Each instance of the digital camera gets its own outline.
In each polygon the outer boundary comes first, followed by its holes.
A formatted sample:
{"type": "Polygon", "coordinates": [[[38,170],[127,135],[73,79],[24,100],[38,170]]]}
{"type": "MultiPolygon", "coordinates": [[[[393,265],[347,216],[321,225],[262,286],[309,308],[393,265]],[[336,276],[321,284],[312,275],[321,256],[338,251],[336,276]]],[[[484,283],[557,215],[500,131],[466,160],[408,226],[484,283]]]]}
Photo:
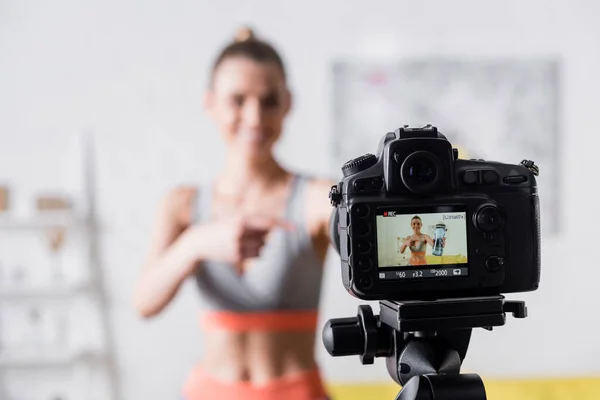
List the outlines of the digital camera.
{"type": "Polygon", "coordinates": [[[536,177],[540,171],[533,162],[525,160],[519,164],[459,159],[458,152],[436,127],[428,125],[421,128],[404,127],[388,133],[380,141],[376,154],[366,154],[345,163],[342,168],[343,179],[330,190],[330,201],[335,208],[330,227],[332,240],[341,257],[343,284],[349,293],[363,300],[427,300],[484,296],[537,290],[540,278],[540,219],[536,177]]]}

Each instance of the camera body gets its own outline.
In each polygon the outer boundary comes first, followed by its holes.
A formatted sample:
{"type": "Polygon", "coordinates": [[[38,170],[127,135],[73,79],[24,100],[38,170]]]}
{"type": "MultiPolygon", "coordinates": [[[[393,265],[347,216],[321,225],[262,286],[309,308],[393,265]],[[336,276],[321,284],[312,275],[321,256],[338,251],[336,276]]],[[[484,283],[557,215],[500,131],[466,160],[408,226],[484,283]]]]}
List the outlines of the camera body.
{"type": "Polygon", "coordinates": [[[539,202],[536,182],[537,168],[530,160],[518,164],[458,159],[458,152],[437,128],[429,125],[422,128],[403,127],[384,135],[379,144],[376,155],[367,154],[346,162],[342,168],[344,177],[329,193],[334,210],[331,235],[341,255],[343,287],[354,296],[366,300],[428,300],[484,296],[537,290],[540,277],[540,235],[539,202]]]}

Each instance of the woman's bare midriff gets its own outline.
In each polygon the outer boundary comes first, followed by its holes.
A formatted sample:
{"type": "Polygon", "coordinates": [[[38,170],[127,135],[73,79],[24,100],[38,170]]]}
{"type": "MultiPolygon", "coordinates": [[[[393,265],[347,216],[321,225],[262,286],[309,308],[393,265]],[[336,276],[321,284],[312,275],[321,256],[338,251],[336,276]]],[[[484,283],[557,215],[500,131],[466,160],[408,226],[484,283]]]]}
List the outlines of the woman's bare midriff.
{"type": "Polygon", "coordinates": [[[201,363],[204,370],[215,378],[227,382],[251,382],[255,384],[263,384],[278,378],[295,375],[316,368],[314,354],[316,332],[235,332],[219,330],[204,332],[204,341],[205,355],[201,363]]]}

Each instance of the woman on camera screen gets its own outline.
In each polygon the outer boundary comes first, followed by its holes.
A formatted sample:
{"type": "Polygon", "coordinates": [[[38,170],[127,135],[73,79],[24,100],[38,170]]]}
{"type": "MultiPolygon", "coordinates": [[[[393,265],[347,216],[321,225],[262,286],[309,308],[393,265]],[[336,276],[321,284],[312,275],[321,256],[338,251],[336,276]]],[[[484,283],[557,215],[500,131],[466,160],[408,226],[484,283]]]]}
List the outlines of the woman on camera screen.
{"type": "MultiPolygon", "coordinates": [[[[410,224],[413,231],[412,235],[405,238],[400,247],[400,253],[404,254],[407,247],[411,250],[411,254],[408,265],[415,266],[427,265],[426,254],[426,250],[427,244],[433,247],[434,243],[433,239],[428,235],[421,232],[422,226],[422,219],[418,216],[414,216],[411,220],[410,224]]],[[[442,241],[442,246],[445,246],[445,237],[442,241]]]]}
{"type": "Polygon", "coordinates": [[[314,352],[323,264],[329,244],[328,227],[331,208],[327,198],[333,182],[311,178],[287,170],[276,161],[273,149],[281,134],[291,103],[284,65],[279,55],[271,45],[255,38],[252,31],[243,28],[235,41],[222,50],[213,67],[209,86],[205,94],[205,108],[220,132],[226,146],[224,167],[210,184],[176,188],[167,194],[156,216],[149,252],[136,288],[136,308],[143,317],[158,315],[172,300],[185,280],[190,278],[196,281],[204,308],[200,318],[204,336],[203,359],[190,374],[183,389],[184,400],[219,399],[250,399],[322,400],[327,397],[314,352]]]}

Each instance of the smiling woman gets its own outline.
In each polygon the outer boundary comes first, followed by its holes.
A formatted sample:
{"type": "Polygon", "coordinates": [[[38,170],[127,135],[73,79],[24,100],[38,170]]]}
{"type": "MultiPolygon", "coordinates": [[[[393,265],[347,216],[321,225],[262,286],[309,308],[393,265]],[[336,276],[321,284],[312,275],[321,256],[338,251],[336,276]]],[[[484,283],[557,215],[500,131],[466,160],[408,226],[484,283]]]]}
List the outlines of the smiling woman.
{"type": "Polygon", "coordinates": [[[269,43],[256,39],[250,29],[241,29],[236,40],[224,49],[215,62],[204,98],[205,107],[223,137],[227,150],[225,166],[213,183],[200,187],[179,187],[167,194],[158,211],[147,257],[136,288],[135,301],[139,313],[146,318],[157,315],[172,301],[183,281],[194,278],[206,308],[200,318],[205,334],[205,352],[202,362],[190,375],[183,390],[185,400],[216,399],[221,398],[311,400],[328,398],[315,358],[314,351],[323,264],[329,244],[328,226],[331,209],[327,198],[332,182],[311,178],[285,170],[275,159],[273,149],[283,131],[284,122],[292,103],[282,59],[269,43]]]}
{"type": "Polygon", "coordinates": [[[284,120],[291,107],[291,95],[286,84],[285,69],[281,58],[271,45],[255,38],[251,30],[244,28],[238,33],[236,41],[225,49],[216,60],[212,73],[211,86],[205,95],[205,105],[222,133],[225,140],[239,156],[262,161],[271,157],[272,148],[282,131],[284,120]]]}

